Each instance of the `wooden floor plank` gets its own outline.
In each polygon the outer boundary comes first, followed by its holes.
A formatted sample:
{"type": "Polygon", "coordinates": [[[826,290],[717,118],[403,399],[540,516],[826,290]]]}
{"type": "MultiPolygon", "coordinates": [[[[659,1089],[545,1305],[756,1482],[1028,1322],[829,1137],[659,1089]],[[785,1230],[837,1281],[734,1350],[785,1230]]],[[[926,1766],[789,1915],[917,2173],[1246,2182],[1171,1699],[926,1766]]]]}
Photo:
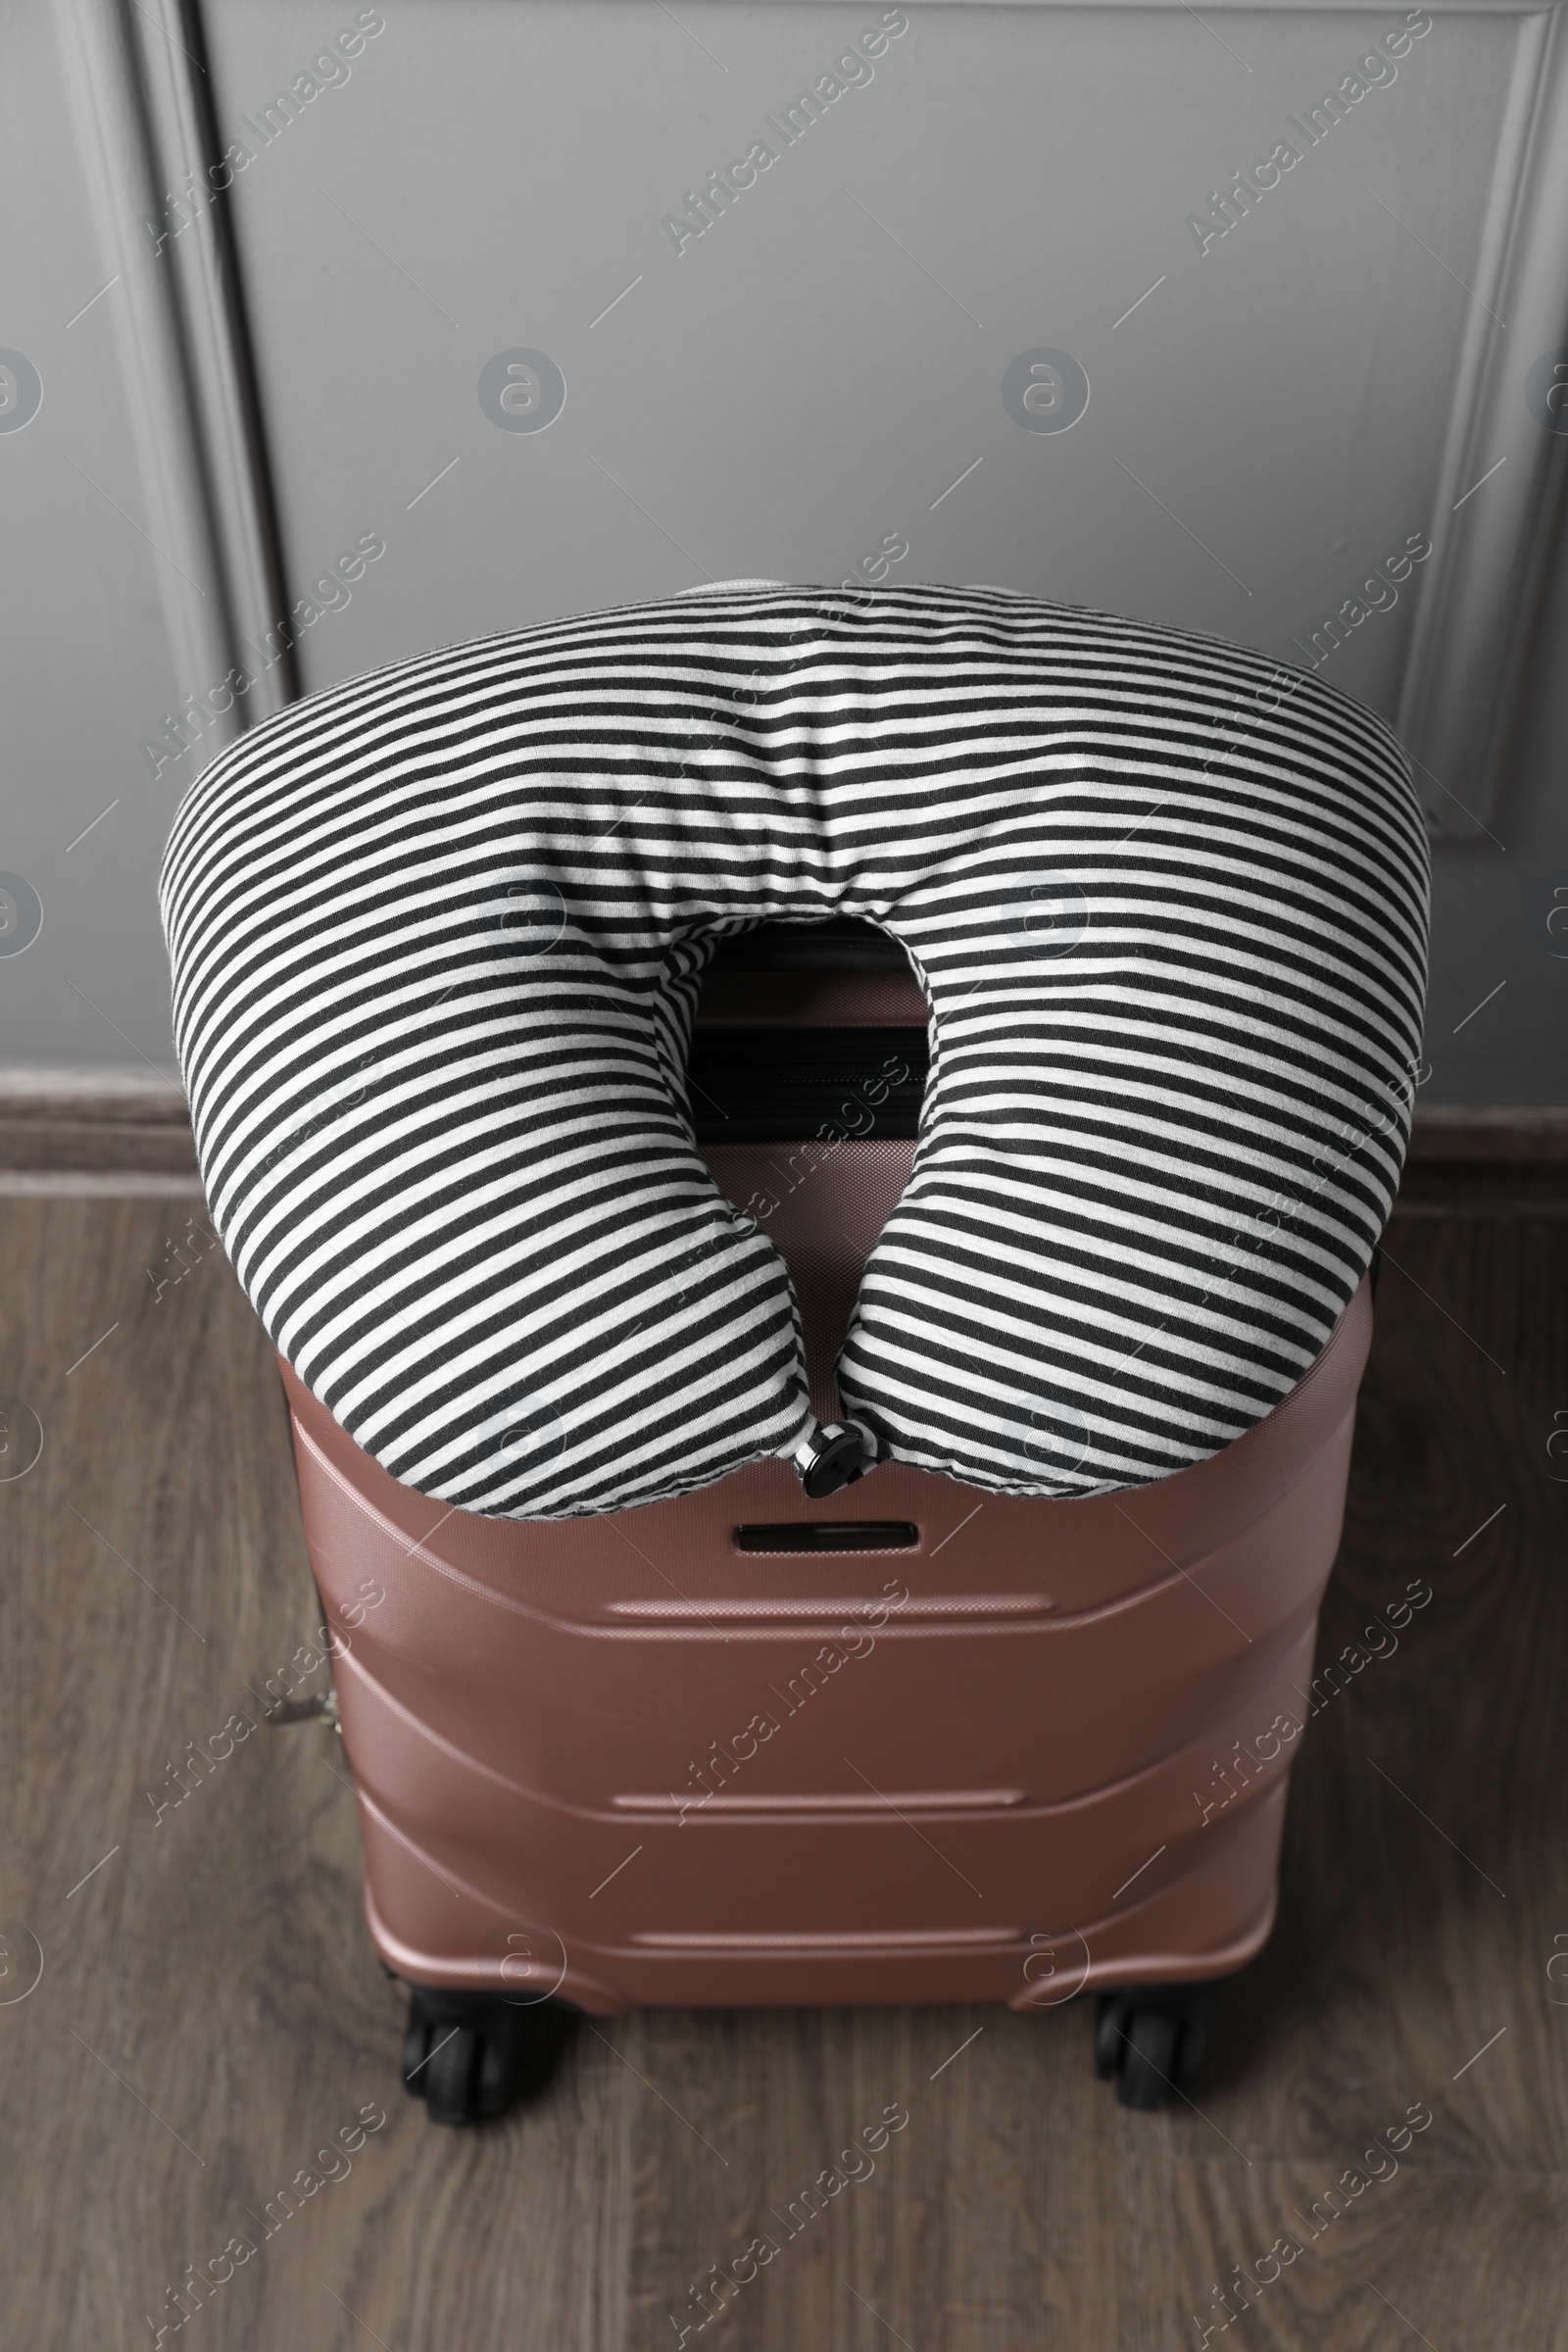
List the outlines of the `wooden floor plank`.
{"type": "Polygon", "coordinates": [[[1280,1930],[1229,1995],[1212,2062],[1191,2104],[1152,2118],[1123,2114],[1088,2067],[1093,2013],[1081,2003],[1027,2020],[989,2010],[640,2014],[583,2034],[548,2105],[479,2135],[443,2133],[397,2087],[401,1997],[377,1968],[363,1926],[354,1801],[340,1742],[321,1724],[266,1725],[257,1693],[316,1625],[280,1397],[268,1346],[191,1202],[169,1198],[0,1198],[0,1385],[38,1417],[42,1456],[0,1490],[6,1976],[0,1979],[0,2206],[8,2220],[11,2336],[44,2352],[185,2342],[171,2293],[233,2240],[245,2257],[186,2322],[215,2352],[337,2351],[378,2340],[392,2352],[622,2352],[721,2340],[735,2352],[1111,2352],[1220,2341],[1218,2294],[1415,2106],[1432,2120],[1232,2323],[1254,2347],[1561,2347],[1568,2160],[1568,1842],[1562,1826],[1568,1760],[1568,1467],[1546,1449],[1568,1411],[1568,1223],[1556,1218],[1399,1217],[1382,1283],[1343,1554],[1328,1600],[1290,1815],[1280,1930]],[[809,2221],[803,2192],[890,2108],[908,2119],[809,2221]],[[181,1794],[172,1767],[225,1724],[234,1747],[181,1794]],[[751,2280],[715,2300],[712,2279],[756,2239],[775,2248],[751,2280]],[[279,2197],[304,2168],[336,2173],[291,2208],[279,2197]]]}

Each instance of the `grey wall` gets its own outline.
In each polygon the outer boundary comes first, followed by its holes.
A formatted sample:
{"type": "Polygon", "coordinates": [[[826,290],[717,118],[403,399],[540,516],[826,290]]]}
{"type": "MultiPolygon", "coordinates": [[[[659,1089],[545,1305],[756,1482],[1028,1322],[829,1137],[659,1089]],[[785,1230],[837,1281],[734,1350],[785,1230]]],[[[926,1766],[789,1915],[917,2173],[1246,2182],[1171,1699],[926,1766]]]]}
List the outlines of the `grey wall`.
{"type": "Polygon", "coordinates": [[[83,0],[9,13],[5,171],[32,227],[0,339],[31,357],[46,386],[38,416],[0,442],[11,685],[0,863],[33,883],[47,915],[25,956],[0,958],[0,1064],[170,1066],[166,990],[151,880],[176,796],[228,730],[286,692],[285,665],[248,648],[291,605],[306,689],[437,644],[738,574],[987,581],[1244,638],[1374,703],[1402,727],[1441,834],[1429,1101],[1563,1101],[1562,998],[1568,987],[1568,816],[1555,773],[1568,689],[1548,658],[1568,619],[1568,571],[1552,522],[1565,453],[1540,379],[1568,336],[1568,87],[1558,11],[1252,9],[906,5],[881,47],[882,8],[634,0],[206,0],[193,64],[174,55],[192,20],[83,0]],[[216,127],[234,175],[228,202],[270,475],[237,422],[245,337],[235,338],[216,208],[163,202],[216,127]],[[484,383],[519,349],[546,355],[566,394],[545,430],[516,430],[484,383]],[[1087,405],[1065,430],[1041,430],[1004,388],[1042,349],[1069,356],[1046,390],[1087,405]],[[779,154],[698,236],[685,195],[762,139],[779,154]],[[854,48],[844,90],[791,145],[766,124],[854,48]],[[159,742],[164,714],[238,670],[254,681],[236,705],[159,742]],[[104,145],[104,110],[131,125],[94,199],[57,160],[104,145]],[[1210,201],[1240,168],[1270,187],[1224,212],[1210,201]],[[1310,138],[1307,110],[1333,90],[1342,117],[1310,138]],[[65,324],[121,264],[120,281],[73,326],[65,324]],[[1300,161],[1255,172],[1285,140],[1300,161]],[[181,77],[211,99],[205,132],[181,77]]]}
{"type": "MultiPolygon", "coordinates": [[[[8,9],[0,44],[0,208],[9,222],[0,346],[31,361],[43,400],[28,422],[7,376],[0,383],[0,529],[5,691],[0,787],[0,873],[21,874],[43,904],[43,930],[22,954],[0,954],[0,1062],[112,1066],[169,1062],[167,995],[153,897],[160,850],[178,789],[172,777],[158,787],[136,760],[136,739],[184,684],[162,575],[179,559],[152,544],[163,536],[143,486],[122,340],[124,322],[117,286],[75,317],[111,276],[67,102],[54,27],[38,5],[8,9]]],[[[17,945],[16,914],[0,900],[0,951],[17,945]]]]}

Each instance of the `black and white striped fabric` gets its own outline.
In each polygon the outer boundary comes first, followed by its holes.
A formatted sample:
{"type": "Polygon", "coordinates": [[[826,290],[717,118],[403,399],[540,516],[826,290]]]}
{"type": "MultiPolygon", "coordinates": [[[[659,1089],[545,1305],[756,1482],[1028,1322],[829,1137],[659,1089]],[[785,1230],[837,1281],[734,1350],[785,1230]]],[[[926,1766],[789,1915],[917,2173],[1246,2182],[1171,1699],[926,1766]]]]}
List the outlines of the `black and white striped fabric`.
{"type": "Polygon", "coordinates": [[[1064,1497],[1140,1486],[1214,1453],[1267,1414],[1312,1364],[1366,1268],[1398,1180],[1420,1042],[1427,904],[1426,841],[1405,760],[1383,722],[1313,678],[1223,642],[994,590],[919,586],[866,593],[736,585],[590,614],[433,654],[314,696],[240,738],[210,765],[177,811],[163,881],[178,1041],[212,1213],[267,1331],[334,1417],[400,1481],[473,1511],[531,1519],[609,1511],[687,1492],[794,1446],[812,1428],[792,1287],[770,1241],[718,1193],[694,1146],[682,1076],[699,975],[718,937],[765,919],[869,918],[903,942],[927,988],[933,1056],[913,1175],[868,1264],[840,1367],[844,1404],[890,1457],[1004,1494],[1064,1497]]]}

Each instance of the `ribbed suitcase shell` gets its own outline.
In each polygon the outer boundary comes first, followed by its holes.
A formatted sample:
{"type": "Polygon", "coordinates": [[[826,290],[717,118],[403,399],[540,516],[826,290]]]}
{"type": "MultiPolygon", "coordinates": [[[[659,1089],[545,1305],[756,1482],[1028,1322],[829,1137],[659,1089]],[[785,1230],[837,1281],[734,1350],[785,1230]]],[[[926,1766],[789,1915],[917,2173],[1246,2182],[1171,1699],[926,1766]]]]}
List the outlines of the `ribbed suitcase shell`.
{"type": "MultiPolygon", "coordinates": [[[[1288,1772],[1306,1712],[1318,1606],[1339,1544],[1357,1387],[1371,1338],[1370,1291],[1364,1283],[1317,1365],[1276,1412],[1220,1455],[1151,1488],[1082,1502],[1004,1499],[894,1464],[825,1501],[808,1501],[788,1464],[760,1464],[697,1494],[613,1516],[535,1525],[485,1519],[431,1501],[383,1473],[285,1368],[309,1546],[323,1600],[347,1646],[335,1667],[342,1730],[360,1791],[370,1934],[389,1967],[415,1984],[563,1996],[599,2015],[640,2004],[785,2004],[991,2000],[1048,2006],[1089,1986],[1215,1978],[1251,1958],[1271,1928],[1288,1772]],[[913,1528],[905,1549],[772,1552],[740,1547],[737,1529],[870,1523],[913,1528]]],[[[832,1414],[831,1368],[867,1251],[907,1178],[913,1143],[870,1140],[812,1146],[705,1146],[717,1182],[742,1205],[761,1190],[779,1201],[765,1226],[791,1265],[806,1323],[816,1411],[832,1414]]],[[[853,988],[806,1019],[866,1018],[853,988]]]]}

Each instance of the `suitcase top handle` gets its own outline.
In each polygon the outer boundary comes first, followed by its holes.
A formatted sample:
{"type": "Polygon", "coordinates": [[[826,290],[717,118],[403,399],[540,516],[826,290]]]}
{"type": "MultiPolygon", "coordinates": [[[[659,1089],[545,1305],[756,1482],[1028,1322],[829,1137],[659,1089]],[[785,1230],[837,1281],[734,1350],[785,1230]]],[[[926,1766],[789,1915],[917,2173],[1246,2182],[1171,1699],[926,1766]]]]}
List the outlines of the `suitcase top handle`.
{"type": "Polygon", "coordinates": [[[213,1217],[267,1329],[307,1386],[395,1478],[468,1510],[532,1519],[610,1511],[693,1491],[768,1455],[793,1460],[813,1492],[892,1458],[1012,1495],[1084,1496],[1151,1483],[1214,1453],[1262,1419],[1312,1364],[1364,1273],[1397,1186],[1417,1064],[1425,975],[1428,850],[1406,760],[1384,722],[1317,678],[1223,641],[992,589],[916,586],[869,592],[728,583],[708,593],[586,614],[435,653],[340,685],[275,715],[219,754],[178,809],[162,877],[178,1044],[213,1217]],[[912,1175],[869,1256],[837,1371],[844,1422],[812,1419],[791,1280],[770,1239],[719,1192],[696,1149],[685,1076],[694,1004],[710,959],[865,939],[914,967],[929,1005],[930,1063],[912,1175]]]}

